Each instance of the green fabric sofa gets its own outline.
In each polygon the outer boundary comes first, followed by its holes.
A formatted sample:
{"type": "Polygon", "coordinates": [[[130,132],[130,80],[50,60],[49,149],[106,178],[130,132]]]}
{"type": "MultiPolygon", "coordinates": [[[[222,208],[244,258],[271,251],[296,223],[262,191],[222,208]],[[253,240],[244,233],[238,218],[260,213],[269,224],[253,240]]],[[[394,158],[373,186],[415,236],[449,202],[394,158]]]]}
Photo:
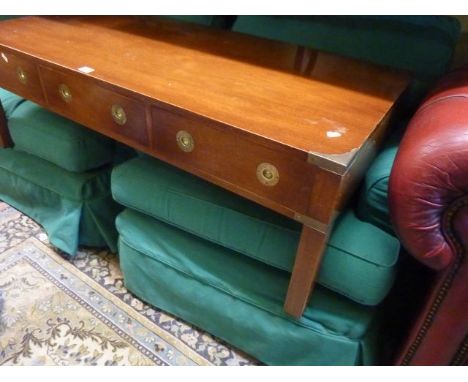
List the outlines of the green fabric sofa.
{"type": "Polygon", "coordinates": [[[43,226],[48,234],[50,242],[63,251],[71,255],[75,255],[79,245],[107,247],[116,252],[117,234],[114,223],[115,217],[121,209],[112,199],[110,193],[110,173],[115,157],[115,143],[104,137],[42,108],[38,105],[23,99],[1,88],[0,99],[4,108],[11,137],[14,144],[13,148],[0,149],[0,199],[6,202],[34,219],[43,226]]]}
{"type": "Polygon", "coordinates": [[[120,261],[126,286],[140,298],[181,317],[224,339],[269,364],[370,364],[375,363],[374,320],[379,311],[375,308],[387,294],[394,280],[399,247],[397,239],[372,225],[359,220],[351,210],[341,216],[331,237],[318,280],[321,286],[316,291],[304,316],[298,322],[283,312],[283,304],[292,263],[297,247],[300,227],[294,222],[153,158],[141,156],[116,167],[112,174],[112,194],[116,201],[128,208],[117,219],[120,261]]]}
{"type": "MultiPolygon", "coordinates": [[[[114,170],[112,176],[112,193],[115,201],[131,210],[137,211],[228,249],[242,257],[246,256],[285,272],[291,272],[299,240],[301,225],[294,221],[277,214],[267,209],[153,158],[143,156],[129,161],[114,170]]],[[[377,305],[386,296],[393,282],[399,247],[398,240],[372,225],[360,221],[350,209],[342,214],[336,223],[335,229],[330,240],[319,278],[320,283],[356,301],[366,305],[377,305]]]]}
{"type": "Polygon", "coordinates": [[[393,126],[393,132],[366,175],[361,190],[339,218],[329,241],[313,295],[304,315],[297,321],[284,314],[282,306],[298,240],[298,224],[219,188],[152,158],[141,156],[116,167],[112,173],[111,185],[113,197],[126,208],[117,218],[120,260],[126,287],[145,301],[182,318],[227,341],[267,364],[280,365],[361,365],[382,363],[381,315],[388,310],[385,299],[393,284],[398,265],[399,243],[393,232],[387,208],[387,184],[393,161],[409,115],[432,82],[447,70],[459,31],[457,21],[445,17],[313,17],[239,16],[232,27],[235,31],[294,43],[337,53],[413,72],[414,81],[405,96],[406,115],[393,126]]]}

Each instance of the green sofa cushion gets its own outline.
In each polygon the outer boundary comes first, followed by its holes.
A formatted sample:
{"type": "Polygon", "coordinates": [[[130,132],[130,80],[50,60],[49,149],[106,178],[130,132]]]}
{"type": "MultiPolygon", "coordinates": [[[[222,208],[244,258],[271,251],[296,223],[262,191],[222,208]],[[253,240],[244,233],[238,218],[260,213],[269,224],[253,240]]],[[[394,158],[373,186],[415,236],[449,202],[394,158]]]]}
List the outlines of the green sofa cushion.
{"type": "Polygon", "coordinates": [[[15,148],[46,160],[69,171],[80,172],[91,170],[112,162],[114,151],[114,142],[99,134],[47,110],[32,102],[27,101],[18,105],[8,118],[8,126],[15,148]]]}
{"type": "Polygon", "coordinates": [[[25,99],[24,99],[19,96],[4,89],[0,88],[0,101],[4,109],[5,115],[7,119],[9,119],[13,112],[21,103],[25,102],[25,99]]]}
{"type": "Polygon", "coordinates": [[[359,196],[359,201],[357,209],[357,214],[360,219],[376,226],[390,234],[395,236],[390,217],[388,202],[388,185],[389,179],[398,148],[406,127],[408,121],[402,121],[396,128],[386,141],[382,149],[366,173],[359,196]]]}
{"type": "Polygon", "coordinates": [[[41,224],[48,233],[50,242],[63,251],[71,255],[75,255],[79,244],[100,247],[109,246],[114,252],[116,248],[117,234],[114,224],[115,217],[121,209],[112,199],[110,192],[110,167],[104,168],[98,171],[83,173],[77,173],[69,172],[49,162],[26,153],[12,149],[0,149],[0,199],[26,214],[41,224]]]}
{"type": "MultiPolygon", "coordinates": [[[[208,240],[282,270],[291,272],[299,239],[301,225],[296,222],[153,158],[143,156],[124,163],[113,170],[111,186],[114,199],[121,204],[144,213],[208,240]]],[[[376,305],[385,297],[393,283],[399,248],[398,240],[375,227],[356,218],[352,211],[348,211],[339,217],[329,242],[318,279],[319,283],[363,304],[376,305]]]]}
{"type": "Polygon", "coordinates": [[[262,37],[279,40],[364,60],[379,64],[410,71],[419,76],[439,76],[445,72],[450,62],[460,31],[460,24],[454,17],[436,16],[238,16],[232,30],[262,37]]]}
{"type": "Polygon", "coordinates": [[[199,238],[148,216],[128,209],[119,215],[116,222],[119,233],[119,254],[126,287],[145,301],[184,319],[223,339],[268,364],[297,365],[350,365],[375,363],[376,348],[372,339],[375,308],[364,307],[323,288],[317,287],[303,316],[298,321],[284,314],[283,305],[289,278],[288,274],[246,257],[241,257],[227,249],[199,238]]]}

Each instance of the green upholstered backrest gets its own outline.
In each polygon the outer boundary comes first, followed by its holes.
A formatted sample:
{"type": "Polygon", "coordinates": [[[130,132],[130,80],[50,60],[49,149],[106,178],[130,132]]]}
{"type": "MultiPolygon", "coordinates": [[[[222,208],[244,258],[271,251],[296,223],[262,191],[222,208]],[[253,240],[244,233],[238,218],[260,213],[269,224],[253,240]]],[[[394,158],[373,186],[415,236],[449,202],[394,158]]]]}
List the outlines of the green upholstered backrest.
{"type": "Polygon", "coordinates": [[[5,20],[6,20],[14,18],[20,17],[22,16],[6,15],[0,15],[0,21],[5,20]]]}
{"type": "Polygon", "coordinates": [[[168,16],[164,16],[181,21],[194,23],[207,26],[225,29],[230,27],[235,17],[229,16],[207,15],[172,15],[168,16]]]}
{"type": "Polygon", "coordinates": [[[239,16],[233,26],[233,30],[240,32],[283,41],[351,57],[412,72],[417,77],[438,76],[445,72],[450,62],[460,31],[460,24],[455,18],[440,16],[239,16]]]}

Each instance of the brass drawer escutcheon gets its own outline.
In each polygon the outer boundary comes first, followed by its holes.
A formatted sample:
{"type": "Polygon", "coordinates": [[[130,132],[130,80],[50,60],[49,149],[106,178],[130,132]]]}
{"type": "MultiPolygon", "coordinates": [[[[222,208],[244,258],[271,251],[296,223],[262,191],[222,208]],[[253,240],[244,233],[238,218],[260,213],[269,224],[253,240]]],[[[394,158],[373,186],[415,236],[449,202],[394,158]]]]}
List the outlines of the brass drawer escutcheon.
{"type": "Polygon", "coordinates": [[[177,143],[180,149],[185,152],[192,152],[194,149],[194,140],[190,133],[186,131],[182,130],[177,133],[176,137],[177,143]]]}
{"type": "Polygon", "coordinates": [[[269,186],[275,186],[279,181],[279,173],[277,169],[274,165],[267,163],[262,163],[258,165],[257,170],[257,177],[260,182],[264,185],[269,186]]]}
{"type": "Polygon", "coordinates": [[[127,121],[127,119],[125,111],[122,106],[115,104],[113,105],[112,106],[111,111],[113,119],[116,123],[120,125],[124,125],[127,121]]]}
{"type": "Polygon", "coordinates": [[[26,73],[21,67],[17,67],[16,70],[17,75],[18,79],[22,84],[26,84],[27,82],[27,77],[26,73]]]}
{"type": "Polygon", "coordinates": [[[66,103],[70,103],[72,100],[72,95],[70,90],[67,85],[63,84],[60,84],[58,88],[60,96],[66,103]]]}

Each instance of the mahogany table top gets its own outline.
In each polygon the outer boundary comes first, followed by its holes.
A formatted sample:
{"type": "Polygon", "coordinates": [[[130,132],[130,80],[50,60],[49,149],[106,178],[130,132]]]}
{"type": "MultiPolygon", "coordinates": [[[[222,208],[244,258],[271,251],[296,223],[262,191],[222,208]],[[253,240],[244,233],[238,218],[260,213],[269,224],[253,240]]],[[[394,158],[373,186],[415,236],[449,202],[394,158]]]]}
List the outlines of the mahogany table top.
{"type": "Polygon", "coordinates": [[[29,17],[10,20],[0,23],[0,45],[65,69],[78,72],[79,68],[88,67],[94,69],[88,76],[132,92],[139,97],[149,98],[154,102],[169,105],[221,122],[226,125],[306,153],[333,154],[344,154],[361,147],[390,109],[409,81],[406,75],[389,69],[327,53],[309,50],[290,44],[159,18],[103,17],[29,17]]]}

